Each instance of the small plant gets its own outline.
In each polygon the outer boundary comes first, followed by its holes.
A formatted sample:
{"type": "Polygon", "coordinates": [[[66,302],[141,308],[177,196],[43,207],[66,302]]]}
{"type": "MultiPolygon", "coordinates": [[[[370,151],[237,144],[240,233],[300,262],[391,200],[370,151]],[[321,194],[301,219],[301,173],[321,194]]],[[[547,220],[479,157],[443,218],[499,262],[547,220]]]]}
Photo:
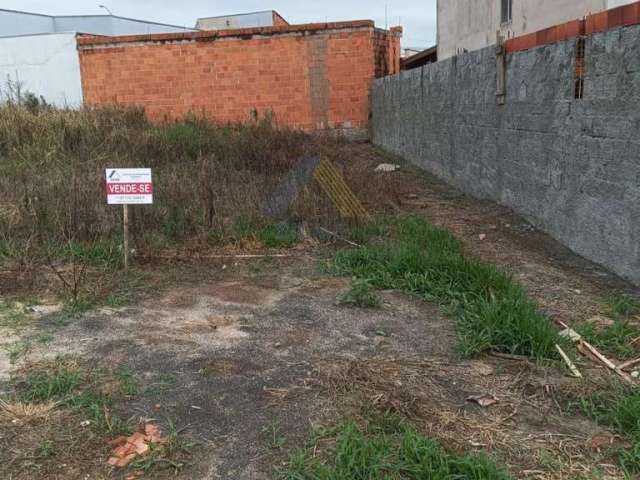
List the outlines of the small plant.
{"type": "Polygon", "coordinates": [[[355,307],[376,309],[381,308],[382,302],[375,292],[371,281],[367,279],[362,279],[354,278],[348,291],[342,294],[338,298],[338,303],[342,305],[346,305],[355,307]]]}
{"type": "Polygon", "coordinates": [[[132,373],[130,369],[125,365],[123,365],[116,370],[116,376],[119,382],[121,391],[125,396],[132,397],[136,396],[138,393],[138,386],[132,373]]]}
{"type": "Polygon", "coordinates": [[[267,441],[271,449],[278,450],[283,448],[286,443],[286,437],[281,433],[280,428],[277,422],[274,421],[262,427],[261,433],[267,441]]]}
{"type": "Polygon", "coordinates": [[[49,440],[42,440],[37,444],[35,451],[35,456],[40,459],[44,459],[53,456],[55,452],[55,447],[53,442],[49,440]]]}

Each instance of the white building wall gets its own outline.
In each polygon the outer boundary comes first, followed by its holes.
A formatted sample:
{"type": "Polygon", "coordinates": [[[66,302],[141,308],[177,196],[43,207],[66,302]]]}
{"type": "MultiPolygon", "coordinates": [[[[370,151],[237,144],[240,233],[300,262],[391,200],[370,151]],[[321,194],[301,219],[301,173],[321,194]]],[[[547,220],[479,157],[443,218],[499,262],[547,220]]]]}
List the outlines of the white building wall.
{"type": "Polygon", "coordinates": [[[437,0],[438,24],[438,60],[451,57],[464,50],[476,50],[496,43],[498,32],[506,38],[518,36],[540,30],[569,21],[582,18],[589,14],[632,3],[638,0],[513,0],[512,22],[501,25],[501,0],[437,0]]]}
{"type": "Polygon", "coordinates": [[[61,107],[79,107],[83,101],[79,58],[76,45],[76,33],[62,33],[0,38],[0,93],[6,93],[8,79],[14,82],[19,82],[24,92],[28,91],[38,96],[42,96],[48,103],[61,107]]]}

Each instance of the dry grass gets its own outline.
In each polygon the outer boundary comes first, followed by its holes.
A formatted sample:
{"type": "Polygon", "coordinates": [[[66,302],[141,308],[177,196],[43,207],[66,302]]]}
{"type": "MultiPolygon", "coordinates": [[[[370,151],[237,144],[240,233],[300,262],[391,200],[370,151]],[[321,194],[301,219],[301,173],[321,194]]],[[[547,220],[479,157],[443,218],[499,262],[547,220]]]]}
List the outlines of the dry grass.
{"type": "Polygon", "coordinates": [[[1,399],[0,400],[0,418],[4,420],[23,422],[23,423],[48,418],[53,411],[58,407],[59,403],[54,401],[50,401],[36,404],[20,402],[21,401],[7,402],[1,399]]]}
{"type": "Polygon", "coordinates": [[[326,363],[319,368],[321,384],[341,403],[354,412],[362,405],[372,405],[377,411],[398,413],[405,417],[421,432],[457,452],[488,451],[504,464],[511,465],[518,478],[534,478],[544,480],[589,478],[594,469],[599,469],[611,478],[621,478],[621,472],[608,459],[589,447],[600,432],[594,425],[579,419],[564,417],[555,398],[559,380],[550,378],[540,382],[542,375],[553,375],[552,371],[539,372],[539,367],[524,363],[518,372],[498,372],[490,363],[476,362],[457,364],[439,360],[403,359],[369,359],[326,363]],[[499,402],[485,410],[467,401],[469,395],[495,395],[499,402]]]}
{"type": "MultiPolygon", "coordinates": [[[[121,209],[106,205],[104,194],[104,172],[107,167],[147,166],[153,169],[155,197],[154,206],[131,207],[133,244],[139,254],[150,254],[176,247],[192,253],[231,245],[239,249],[257,249],[265,242],[261,229],[268,229],[272,220],[265,217],[264,212],[272,194],[303,155],[319,153],[336,164],[357,195],[371,211],[385,210],[394,204],[398,186],[394,181],[373,172],[376,161],[360,149],[332,136],[313,136],[297,131],[276,128],[265,119],[242,125],[217,125],[202,119],[190,118],[180,122],[158,125],[148,123],[142,111],[116,108],[71,111],[6,104],[0,108],[0,287],[15,290],[19,284],[37,290],[37,280],[44,270],[62,272],[79,265],[80,280],[66,278],[72,296],[76,297],[76,284],[91,283],[105,269],[118,267],[121,262],[121,209]]],[[[289,220],[294,231],[300,223],[312,234],[316,225],[334,228],[342,224],[333,204],[312,180],[291,205],[289,220]]],[[[44,284],[63,284],[62,278],[46,278],[44,284]]]]}

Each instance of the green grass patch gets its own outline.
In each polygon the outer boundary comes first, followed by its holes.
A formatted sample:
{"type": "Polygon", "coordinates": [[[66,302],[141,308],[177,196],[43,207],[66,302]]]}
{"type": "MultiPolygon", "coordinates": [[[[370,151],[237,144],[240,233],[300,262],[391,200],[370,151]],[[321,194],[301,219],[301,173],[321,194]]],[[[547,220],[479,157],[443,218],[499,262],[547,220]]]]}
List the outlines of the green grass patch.
{"type": "Polygon", "coordinates": [[[370,280],[354,278],[348,291],[345,292],[338,297],[338,304],[355,307],[376,309],[381,308],[382,304],[372,285],[370,280]]]}
{"type": "Polygon", "coordinates": [[[280,223],[278,224],[271,224],[264,227],[258,231],[257,236],[258,240],[267,248],[289,248],[295,245],[299,240],[298,232],[295,227],[285,223],[280,223]]]}
{"type": "Polygon", "coordinates": [[[268,248],[290,248],[299,242],[299,234],[296,227],[287,223],[267,223],[265,219],[243,215],[236,216],[228,227],[220,228],[216,228],[212,229],[207,232],[207,241],[210,246],[221,246],[237,242],[248,240],[258,241],[268,248]]]}
{"type": "Polygon", "coordinates": [[[407,216],[396,220],[393,224],[393,236],[380,243],[370,244],[358,249],[341,250],[335,257],[332,269],[339,274],[368,280],[373,287],[381,289],[396,289],[416,295],[423,299],[448,307],[458,321],[459,345],[461,353],[467,357],[489,350],[506,353],[518,354],[538,358],[557,358],[554,343],[567,343],[560,338],[549,319],[539,311],[535,303],[528,298],[525,290],[507,274],[500,271],[495,266],[464,257],[462,244],[447,231],[435,227],[421,217],[407,216]]]}
{"type": "Polygon", "coordinates": [[[640,337],[640,328],[621,320],[616,320],[614,323],[604,328],[599,328],[592,323],[587,322],[579,324],[574,327],[576,331],[585,338],[585,340],[602,350],[614,354],[619,358],[626,359],[634,357],[638,353],[635,347],[631,343],[631,341],[640,337]]]}
{"type": "Polygon", "coordinates": [[[337,428],[316,432],[308,447],[297,451],[292,455],[286,468],[278,472],[278,479],[283,480],[388,480],[511,480],[512,478],[505,469],[498,467],[488,456],[481,454],[458,455],[447,451],[436,442],[416,432],[402,421],[386,419],[382,422],[369,423],[362,427],[352,423],[347,423],[337,428]],[[317,456],[318,446],[332,441],[334,446],[317,456]]]}
{"type": "Polygon", "coordinates": [[[621,466],[631,479],[640,474],[640,388],[615,383],[608,388],[570,402],[569,407],[571,411],[579,411],[592,419],[602,426],[608,427],[616,433],[624,436],[631,442],[631,447],[617,452],[621,466]]]}
{"type": "Polygon", "coordinates": [[[70,241],[62,243],[51,242],[47,246],[47,250],[46,254],[53,259],[60,259],[66,262],[75,262],[79,264],[86,264],[98,268],[109,270],[114,270],[120,267],[123,261],[122,244],[122,240],[118,235],[112,238],[90,242],[70,241]]]}

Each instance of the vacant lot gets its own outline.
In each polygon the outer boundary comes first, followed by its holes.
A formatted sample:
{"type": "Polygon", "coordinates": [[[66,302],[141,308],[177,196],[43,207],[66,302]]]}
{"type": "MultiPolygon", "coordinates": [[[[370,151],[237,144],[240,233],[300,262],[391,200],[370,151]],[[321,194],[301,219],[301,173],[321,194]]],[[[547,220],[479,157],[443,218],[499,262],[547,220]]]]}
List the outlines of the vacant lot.
{"type": "MultiPolygon", "coordinates": [[[[558,336],[558,321],[571,325],[615,362],[640,356],[637,293],[618,278],[577,257],[504,208],[468,198],[407,165],[394,173],[373,172],[378,164],[399,162],[370,146],[294,137],[296,155],[318,148],[335,161],[374,219],[358,226],[340,223],[318,189],[305,192],[289,224],[239,223],[232,216],[234,202],[221,202],[225,210],[205,225],[197,200],[216,198],[225,191],[197,190],[186,218],[171,211],[178,198],[162,198],[157,210],[142,221],[154,235],[137,232],[137,265],[127,274],[120,271],[116,238],[114,254],[103,245],[118,228],[112,210],[101,215],[100,199],[80,210],[101,229],[77,228],[73,244],[61,233],[53,250],[42,250],[41,239],[18,221],[6,222],[0,278],[2,294],[0,372],[3,383],[0,408],[0,475],[11,479],[158,478],[211,479],[416,479],[420,478],[465,479],[581,479],[634,478],[640,468],[640,395],[592,360],[576,354],[569,341],[558,336]],[[111,441],[149,424],[160,426],[164,440],[124,468],[110,467],[111,441]],[[558,342],[573,358],[584,379],[572,378],[555,351],[558,342]],[[88,265],[76,296],[65,285],[81,260],[88,265]],[[315,229],[319,226],[339,230],[340,239],[315,229]],[[30,246],[10,239],[32,239],[30,246]]],[[[261,169],[264,183],[252,185],[252,205],[262,202],[260,187],[276,185],[291,165],[277,165],[278,178],[261,169]]],[[[67,232],[64,215],[39,217],[53,232],[67,232]]],[[[240,169],[247,175],[263,153],[255,152],[254,162],[240,169]]],[[[208,146],[201,145],[191,158],[197,163],[208,146]]],[[[292,144],[279,139],[280,158],[292,144]]]]}

